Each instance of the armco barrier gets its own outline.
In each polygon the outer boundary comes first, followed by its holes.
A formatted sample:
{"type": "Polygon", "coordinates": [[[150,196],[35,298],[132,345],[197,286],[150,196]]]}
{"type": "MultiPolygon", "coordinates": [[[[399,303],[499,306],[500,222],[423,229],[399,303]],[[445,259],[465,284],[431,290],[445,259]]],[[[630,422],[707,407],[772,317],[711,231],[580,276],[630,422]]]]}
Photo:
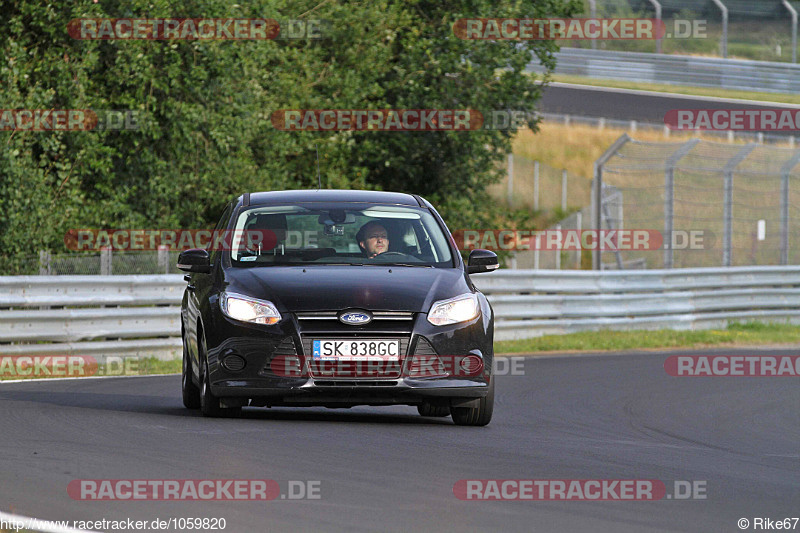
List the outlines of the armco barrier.
{"type": "MultiPolygon", "coordinates": [[[[584,76],[594,78],[694,86],[753,91],[792,93],[800,92],[800,64],[662,54],[569,48],[565,47],[555,54],[557,74],[584,76]]],[[[543,67],[536,60],[528,65],[530,71],[543,72],[543,67]]]]}
{"type": "Polygon", "coordinates": [[[503,271],[494,275],[474,276],[474,282],[488,297],[495,311],[495,340],[503,340],[529,338],[547,334],[559,334],[606,329],[621,330],[644,329],[700,329],[722,327],[733,321],[761,320],[800,323],[800,266],[765,266],[761,267],[747,267],[609,271],[574,271],[532,270],[503,271]]]}
{"type": "Polygon", "coordinates": [[[180,324],[180,304],[185,284],[181,275],[137,276],[26,276],[0,277],[0,355],[52,355],[69,354],[90,355],[100,360],[108,356],[155,356],[166,360],[181,356],[180,324]]]}
{"type": "MultiPolygon", "coordinates": [[[[495,311],[495,340],[505,340],[601,329],[698,329],[724,326],[731,321],[758,320],[800,322],[800,266],[771,266],[658,270],[612,271],[505,270],[473,277],[473,281],[487,295],[495,311]]],[[[163,358],[179,357],[181,348],[179,307],[185,283],[180,275],[154,276],[54,276],[0,277],[0,355],[86,354],[101,358],[105,356],[154,355],[163,358]]]]}

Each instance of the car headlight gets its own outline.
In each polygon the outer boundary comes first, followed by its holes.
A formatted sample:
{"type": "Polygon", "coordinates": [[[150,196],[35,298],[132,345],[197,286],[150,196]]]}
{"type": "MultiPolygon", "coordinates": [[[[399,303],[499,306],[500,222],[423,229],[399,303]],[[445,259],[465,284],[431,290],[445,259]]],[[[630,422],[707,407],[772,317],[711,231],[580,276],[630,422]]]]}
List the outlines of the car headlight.
{"type": "Polygon", "coordinates": [[[281,316],[273,303],[265,300],[261,300],[233,293],[223,293],[220,299],[220,306],[222,311],[226,316],[239,321],[270,325],[278,322],[281,318],[281,316]]]}
{"type": "Polygon", "coordinates": [[[457,323],[472,320],[478,316],[480,312],[480,308],[477,295],[472,293],[468,293],[451,299],[434,302],[429,313],[427,318],[430,323],[439,326],[457,323]]]}

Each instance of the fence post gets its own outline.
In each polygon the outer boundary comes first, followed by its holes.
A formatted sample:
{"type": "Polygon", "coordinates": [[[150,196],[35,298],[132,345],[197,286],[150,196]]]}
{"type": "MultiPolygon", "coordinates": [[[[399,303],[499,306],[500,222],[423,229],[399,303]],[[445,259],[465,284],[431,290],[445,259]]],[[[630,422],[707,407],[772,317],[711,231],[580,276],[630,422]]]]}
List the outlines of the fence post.
{"type": "MultiPolygon", "coordinates": [[[[582,228],[582,212],[578,211],[576,214],[576,219],[577,233],[580,239],[582,228]]],[[[581,268],[582,251],[580,245],[576,251],[576,269],[580,270],[581,268]]]]}
{"type": "MultiPolygon", "coordinates": [[[[555,249],[556,256],[555,263],[555,269],[560,271],[561,267],[561,255],[562,249],[555,249]]],[[[557,232],[561,233],[561,224],[556,224],[555,228],[557,232]]],[[[559,240],[563,245],[564,240],[562,235],[559,240]]]]}
{"type": "Polygon", "coordinates": [[[159,268],[162,270],[164,274],[169,274],[169,246],[165,245],[159,245],[157,249],[157,256],[159,268]]]}
{"type": "Polygon", "coordinates": [[[797,34],[798,18],[798,14],[795,8],[786,0],[782,0],[783,6],[790,12],[792,21],[792,62],[797,64],[797,34]]]}
{"type": "Polygon", "coordinates": [[[535,159],[534,164],[534,210],[539,210],[539,180],[540,170],[539,161],[535,159]]]}
{"type": "Polygon", "coordinates": [[[682,145],[671,155],[667,158],[665,166],[665,194],[664,217],[664,234],[663,238],[664,244],[664,268],[672,268],[674,256],[671,246],[672,240],[674,221],[673,217],[674,213],[674,169],[679,160],[687,154],[701,140],[696,138],[688,141],[682,145]]]}
{"type": "Polygon", "coordinates": [[[781,167],[781,210],[780,257],[781,265],[789,265],[789,176],[792,170],[800,161],[800,151],[798,151],[781,167]]]}
{"type": "Polygon", "coordinates": [[[733,174],[736,167],[742,161],[743,161],[756,146],[753,142],[744,147],[728,161],[723,169],[724,185],[724,189],[723,222],[724,226],[723,241],[723,266],[729,267],[732,263],[732,219],[733,197],[733,174]]]}
{"type": "MultiPolygon", "coordinates": [[[[599,232],[602,228],[602,177],[603,167],[609,159],[619,151],[631,138],[627,133],[623,133],[594,163],[594,177],[592,183],[592,221],[593,229],[599,232]]],[[[601,252],[596,245],[592,251],[592,270],[601,270],[601,252]]]]}
{"type": "Polygon", "coordinates": [[[567,206],[567,183],[568,177],[566,169],[562,169],[562,199],[561,203],[562,211],[566,212],[567,206]]]}
{"type": "Polygon", "coordinates": [[[507,199],[509,208],[513,208],[513,153],[508,155],[508,174],[507,199]]]}
{"type": "Polygon", "coordinates": [[[673,251],[671,247],[672,240],[671,236],[673,232],[674,222],[673,216],[674,212],[674,167],[668,167],[665,171],[665,182],[664,235],[663,241],[670,244],[664,246],[664,262],[663,269],[672,268],[673,264],[673,251]]]}
{"type": "MultiPolygon", "coordinates": [[[[654,6],[657,20],[661,22],[662,16],[662,7],[660,3],[656,0],[649,0],[652,5],[654,6]]],[[[662,38],[661,36],[656,39],[656,53],[662,53],[662,38]]]]}
{"type": "Polygon", "coordinates": [[[100,252],[100,275],[104,275],[106,276],[112,274],[112,251],[111,247],[101,247],[100,252]]]}
{"type": "Polygon", "coordinates": [[[51,275],[52,272],[51,267],[51,254],[49,250],[39,250],[39,275],[51,275]]]}
{"type": "Polygon", "coordinates": [[[720,9],[722,17],[722,25],[721,48],[721,54],[723,58],[727,58],[727,51],[728,29],[728,10],[721,0],[712,0],[716,6],[720,9]]]}

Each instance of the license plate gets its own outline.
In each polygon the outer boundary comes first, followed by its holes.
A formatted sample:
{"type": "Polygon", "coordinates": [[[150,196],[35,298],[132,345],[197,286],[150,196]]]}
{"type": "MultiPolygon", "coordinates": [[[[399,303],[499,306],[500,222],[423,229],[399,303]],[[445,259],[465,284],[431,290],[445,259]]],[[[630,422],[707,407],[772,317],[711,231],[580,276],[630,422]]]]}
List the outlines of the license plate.
{"type": "Polygon", "coordinates": [[[312,340],[313,359],[348,360],[398,359],[400,355],[400,340],[384,339],[338,340],[323,339],[325,340],[312,340]]]}

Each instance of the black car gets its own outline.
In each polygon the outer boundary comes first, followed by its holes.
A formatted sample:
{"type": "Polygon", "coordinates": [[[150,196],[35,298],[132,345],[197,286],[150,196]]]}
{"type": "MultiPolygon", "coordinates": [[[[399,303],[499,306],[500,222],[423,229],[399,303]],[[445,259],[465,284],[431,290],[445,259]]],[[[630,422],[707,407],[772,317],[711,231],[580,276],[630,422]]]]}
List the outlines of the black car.
{"type": "Polygon", "coordinates": [[[227,206],[214,232],[228,245],[182,251],[178,261],[188,283],[182,303],[183,369],[182,389],[184,405],[208,416],[237,416],[243,406],[296,406],[413,405],[424,416],[451,416],[457,425],[488,425],[494,403],[493,356],[493,311],[484,295],[474,287],[469,275],[498,268],[497,255],[487,250],[472,250],[466,266],[442,218],[428,201],[416,195],[386,192],[338,190],[260,192],[242,195],[227,206]]]}

